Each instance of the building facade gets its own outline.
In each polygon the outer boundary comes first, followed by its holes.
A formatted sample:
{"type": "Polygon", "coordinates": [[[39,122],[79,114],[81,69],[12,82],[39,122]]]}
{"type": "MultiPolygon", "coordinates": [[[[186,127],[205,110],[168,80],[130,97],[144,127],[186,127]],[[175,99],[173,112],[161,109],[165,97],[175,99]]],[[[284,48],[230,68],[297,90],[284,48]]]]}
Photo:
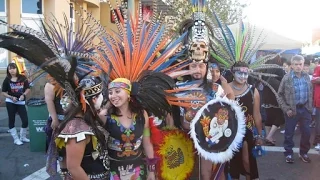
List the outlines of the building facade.
{"type": "MultiPolygon", "coordinates": [[[[88,12],[90,12],[96,20],[100,21],[100,24],[108,29],[116,30],[115,24],[111,22],[111,15],[109,5],[99,0],[0,0],[0,20],[7,22],[10,24],[18,24],[25,25],[32,28],[37,30],[41,28],[40,23],[41,19],[45,17],[54,17],[60,22],[64,22],[64,14],[68,17],[74,22],[75,29],[78,24],[77,17],[75,11],[81,12],[80,6],[88,12]]],[[[2,83],[6,75],[6,70],[8,63],[12,62],[16,58],[16,54],[9,52],[4,49],[0,49],[0,83],[2,83]]],[[[43,88],[46,80],[39,80],[32,88],[30,97],[43,97],[43,88]]],[[[128,10],[136,9],[138,4],[139,0],[128,0],[128,10]]],[[[0,33],[4,33],[10,31],[6,26],[0,24],[0,33]]],[[[31,64],[25,61],[26,70],[30,70],[31,64]]],[[[116,0],[111,0],[112,5],[116,5],[116,0]]],[[[3,106],[3,98],[1,95],[2,104],[3,106]]]]}

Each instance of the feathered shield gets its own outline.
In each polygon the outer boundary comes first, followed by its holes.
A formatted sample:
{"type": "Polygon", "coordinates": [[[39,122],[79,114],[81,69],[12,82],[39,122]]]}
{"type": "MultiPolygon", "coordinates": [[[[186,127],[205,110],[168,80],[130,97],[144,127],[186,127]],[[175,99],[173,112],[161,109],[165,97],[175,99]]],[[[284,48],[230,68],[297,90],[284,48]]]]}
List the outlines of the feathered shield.
{"type": "Polygon", "coordinates": [[[234,101],[224,98],[217,97],[216,99],[210,101],[199,110],[190,125],[190,135],[193,140],[195,147],[200,155],[205,159],[209,160],[215,163],[223,163],[228,161],[232,158],[234,153],[238,150],[239,146],[241,143],[245,133],[245,118],[240,106],[234,101]]]}

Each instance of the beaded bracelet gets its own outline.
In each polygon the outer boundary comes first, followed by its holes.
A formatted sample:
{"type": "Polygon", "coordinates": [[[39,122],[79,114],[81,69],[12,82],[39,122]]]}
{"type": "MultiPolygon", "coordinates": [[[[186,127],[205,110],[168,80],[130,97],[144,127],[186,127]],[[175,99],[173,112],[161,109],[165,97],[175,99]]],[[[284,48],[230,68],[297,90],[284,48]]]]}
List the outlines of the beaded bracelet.
{"type": "Polygon", "coordinates": [[[156,168],[156,164],[159,159],[160,158],[156,157],[154,158],[145,158],[146,164],[147,164],[147,168],[149,172],[155,172],[156,168]]]}
{"type": "Polygon", "coordinates": [[[256,135],[255,138],[258,139],[264,139],[264,136],[260,135],[256,135]]]}

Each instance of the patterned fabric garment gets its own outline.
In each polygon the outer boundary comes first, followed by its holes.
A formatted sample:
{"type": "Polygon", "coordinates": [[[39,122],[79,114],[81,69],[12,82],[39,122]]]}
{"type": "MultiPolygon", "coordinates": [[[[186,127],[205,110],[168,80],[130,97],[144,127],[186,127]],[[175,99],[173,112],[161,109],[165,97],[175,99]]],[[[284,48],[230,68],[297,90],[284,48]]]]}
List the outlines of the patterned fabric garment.
{"type": "Polygon", "coordinates": [[[254,96],[254,92],[255,88],[251,85],[249,85],[249,87],[246,91],[241,94],[236,96],[236,101],[238,101],[240,106],[241,106],[243,111],[244,111],[246,119],[246,126],[249,130],[253,131],[254,122],[253,115],[253,108],[254,96]]]}
{"type": "MultiPolygon", "coordinates": [[[[314,84],[314,106],[318,108],[320,108],[320,84],[314,84]]],[[[320,78],[320,65],[319,65],[315,68],[313,76],[313,80],[315,80],[319,78],[320,78]]]]}
{"type": "Polygon", "coordinates": [[[211,100],[215,99],[215,98],[220,96],[220,97],[224,95],[224,91],[221,85],[216,83],[213,83],[212,86],[212,88],[208,90],[206,98],[207,98],[207,102],[209,102],[211,100]]]}
{"type": "Polygon", "coordinates": [[[180,107],[180,115],[183,119],[185,123],[190,123],[191,121],[195,116],[198,110],[208,102],[214,99],[218,96],[220,96],[221,97],[224,93],[224,91],[221,85],[216,83],[211,84],[210,82],[208,85],[204,86],[202,86],[203,90],[197,90],[189,91],[189,94],[186,94],[185,96],[201,98],[204,97],[206,98],[206,101],[195,101],[192,103],[192,107],[187,109],[180,107]]]}
{"type": "MultiPolygon", "coordinates": [[[[107,150],[101,150],[100,146],[91,127],[87,125],[83,119],[79,118],[75,118],[68,122],[65,127],[57,137],[55,141],[60,154],[66,154],[66,150],[65,147],[68,139],[75,138],[77,143],[87,139],[85,138],[90,136],[90,142],[86,145],[83,158],[81,164],[81,166],[88,176],[90,180],[105,180],[109,179],[109,163],[108,154],[107,150]]],[[[104,134],[107,141],[108,133],[101,126],[100,130],[104,133],[104,134]]],[[[66,179],[72,179],[71,174],[67,172],[66,179]]]]}
{"type": "Polygon", "coordinates": [[[307,102],[308,100],[308,91],[309,93],[308,85],[304,78],[302,77],[300,77],[300,78],[295,75],[293,71],[291,71],[292,79],[293,77],[293,82],[295,93],[296,104],[303,104],[307,102]]]}
{"type": "Polygon", "coordinates": [[[144,165],[145,164],[143,159],[144,157],[143,153],[142,142],[145,119],[135,114],[133,117],[133,121],[131,125],[127,128],[122,125],[119,120],[117,116],[113,115],[107,117],[107,120],[105,128],[110,133],[108,141],[108,152],[110,159],[110,167],[111,175],[110,179],[115,180],[142,180],[146,179],[147,172],[144,165]]]}

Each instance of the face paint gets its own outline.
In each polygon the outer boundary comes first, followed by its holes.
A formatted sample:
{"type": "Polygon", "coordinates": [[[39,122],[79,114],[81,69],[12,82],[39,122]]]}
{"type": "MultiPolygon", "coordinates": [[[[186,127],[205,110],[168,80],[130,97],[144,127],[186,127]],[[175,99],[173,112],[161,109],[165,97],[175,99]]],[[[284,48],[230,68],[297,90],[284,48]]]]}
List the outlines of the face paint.
{"type": "Polygon", "coordinates": [[[97,98],[95,103],[94,106],[96,110],[100,109],[103,101],[103,97],[101,93],[97,98]]]}
{"type": "Polygon", "coordinates": [[[209,70],[216,69],[220,68],[219,67],[216,63],[210,63],[209,66],[210,64],[209,69],[209,70]]]}
{"type": "Polygon", "coordinates": [[[239,83],[243,83],[247,81],[248,77],[248,73],[247,72],[243,72],[237,71],[233,74],[235,75],[235,80],[239,83]]]}

